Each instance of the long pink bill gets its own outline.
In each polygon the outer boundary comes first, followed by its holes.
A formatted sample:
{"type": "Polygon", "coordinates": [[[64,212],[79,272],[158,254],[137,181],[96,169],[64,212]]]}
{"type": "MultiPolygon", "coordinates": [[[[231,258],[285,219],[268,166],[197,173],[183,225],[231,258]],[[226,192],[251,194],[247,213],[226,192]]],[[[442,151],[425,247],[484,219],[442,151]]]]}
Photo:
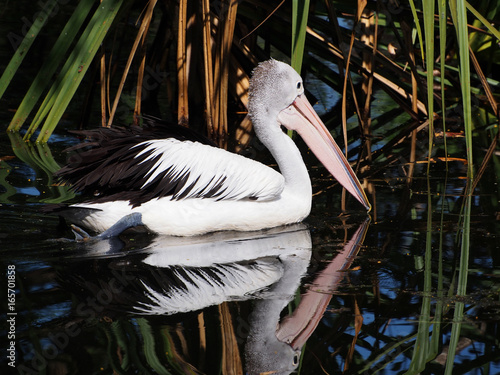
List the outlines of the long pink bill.
{"type": "Polygon", "coordinates": [[[370,212],[371,206],[361,185],[357,177],[345,157],[328,130],[319,117],[307,99],[304,94],[298,96],[294,102],[287,108],[279,113],[278,119],[282,125],[288,129],[297,131],[320,161],[337,180],[342,185],[370,212]]]}

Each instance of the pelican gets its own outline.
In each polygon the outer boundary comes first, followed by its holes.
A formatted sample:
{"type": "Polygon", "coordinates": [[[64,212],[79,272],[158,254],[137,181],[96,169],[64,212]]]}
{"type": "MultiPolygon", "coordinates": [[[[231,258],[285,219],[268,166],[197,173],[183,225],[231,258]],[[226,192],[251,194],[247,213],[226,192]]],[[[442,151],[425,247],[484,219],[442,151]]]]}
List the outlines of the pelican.
{"type": "Polygon", "coordinates": [[[305,97],[303,81],[299,74],[288,64],[272,59],[261,63],[254,69],[249,89],[248,111],[257,137],[269,150],[276,161],[280,172],[258,162],[213,146],[202,137],[193,135],[189,129],[178,127],[153,129],[149,131],[115,128],[84,132],[92,140],[79,147],[73,159],[56,174],[73,186],[74,190],[94,195],[89,201],[70,205],[72,213],[64,215],[76,224],[98,233],[117,234],[127,227],[142,225],[152,232],[165,235],[190,236],[225,230],[252,231],[300,222],[307,217],[311,210],[312,190],[309,174],[299,151],[293,140],[282,131],[281,126],[297,132],[331,174],[369,211],[370,205],[358,179],[330,133],[305,97]]]}

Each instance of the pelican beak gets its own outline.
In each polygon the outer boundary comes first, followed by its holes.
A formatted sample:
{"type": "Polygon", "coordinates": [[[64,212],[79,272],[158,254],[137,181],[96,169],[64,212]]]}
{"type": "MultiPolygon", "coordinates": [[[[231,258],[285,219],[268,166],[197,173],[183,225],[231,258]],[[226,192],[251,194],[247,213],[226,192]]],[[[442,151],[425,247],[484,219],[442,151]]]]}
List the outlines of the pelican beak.
{"type": "Polygon", "coordinates": [[[297,131],[320,161],[335,178],[345,188],[370,212],[371,206],[359,181],[342,152],[328,130],[319,117],[307,99],[304,94],[300,94],[290,106],[280,112],[278,116],[278,121],[288,129],[297,131]]]}

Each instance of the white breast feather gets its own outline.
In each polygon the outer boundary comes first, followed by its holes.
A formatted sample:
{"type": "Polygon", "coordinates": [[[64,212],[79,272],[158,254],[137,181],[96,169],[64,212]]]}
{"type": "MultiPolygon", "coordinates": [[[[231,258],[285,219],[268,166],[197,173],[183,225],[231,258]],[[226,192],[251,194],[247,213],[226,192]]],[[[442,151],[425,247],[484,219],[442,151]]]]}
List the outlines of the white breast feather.
{"type": "Polygon", "coordinates": [[[217,190],[217,199],[246,199],[250,197],[258,198],[258,201],[265,200],[272,200],[280,195],[284,187],[284,177],[273,169],[255,161],[227,151],[195,142],[170,139],[146,141],[133,147],[145,147],[136,157],[146,154],[150,154],[141,164],[157,160],[146,175],[147,180],[141,188],[146,188],[160,175],[168,180],[188,179],[183,188],[179,191],[178,195],[186,194],[185,198],[194,197],[202,197],[209,193],[213,188],[220,184],[217,190]]]}

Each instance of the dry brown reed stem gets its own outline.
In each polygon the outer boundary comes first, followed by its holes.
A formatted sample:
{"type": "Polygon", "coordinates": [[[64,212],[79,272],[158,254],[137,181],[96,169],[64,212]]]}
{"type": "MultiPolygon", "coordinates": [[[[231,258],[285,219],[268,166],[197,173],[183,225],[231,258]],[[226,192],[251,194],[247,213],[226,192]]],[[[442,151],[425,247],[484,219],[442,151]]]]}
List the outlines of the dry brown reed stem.
{"type": "Polygon", "coordinates": [[[214,130],[213,137],[214,142],[218,136],[219,132],[219,127],[221,126],[220,111],[220,90],[221,82],[220,61],[221,57],[220,48],[216,47],[221,45],[222,33],[220,32],[223,22],[218,17],[213,17],[213,21],[216,31],[217,29],[216,35],[215,46],[213,60],[213,95],[212,100],[213,104],[213,126],[214,130]]]}
{"type": "Polygon", "coordinates": [[[144,32],[142,36],[141,43],[141,59],[139,67],[137,82],[135,103],[133,120],[135,125],[139,125],[139,117],[141,113],[142,93],[143,84],[145,69],[146,62],[147,42],[147,31],[149,29],[151,22],[153,16],[154,6],[149,6],[146,10],[143,21],[146,23],[144,32]]]}
{"type": "Polygon", "coordinates": [[[354,303],[354,325],[355,331],[352,340],[352,342],[347,353],[344,365],[343,372],[346,372],[349,368],[350,364],[352,363],[356,347],[357,340],[362,327],[363,321],[363,315],[360,310],[357,300],[356,296],[353,297],[354,303]]]}
{"type": "Polygon", "coordinates": [[[236,375],[243,374],[243,369],[237,341],[230,311],[226,301],[218,306],[220,318],[222,349],[222,374],[227,374],[236,375]]]}
{"type": "Polygon", "coordinates": [[[106,56],[104,51],[104,47],[101,47],[100,71],[100,84],[101,106],[101,126],[106,127],[107,122],[106,120],[107,108],[106,104],[107,102],[107,98],[106,69],[106,56]]]}
{"type": "Polygon", "coordinates": [[[206,352],[207,348],[206,333],[204,316],[204,312],[200,312],[197,317],[198,321],[199,333],[200,346],[199,347],[199,368],[203,368],[205,364],[206,360],[206,352]]]}
{"type": "Polygon", "coordinates": [[[376,72],[374,72],[374,78],[378,80],[382,85],[381,87],[384,89],[391,89],[393,96],[389,90],[385,90],[411,117],[415,119],[418,117],[416,112],[414,112],[411,108],[407,108],[401,100],[415,100],[419,112],[426,116],[427,114],[427,110],[424,103],[419,100],[415,95],[409,93],[402,87],[376,72]]]}
{"type": "MultiPolygon", "coordinates": [[[[345,153],[346,159],[348,156],[348,143],[347,120],[347,84],[350,84],[354,102],[358,116],[360,119],[361,113],[356,94],[351,77],[350,70],[350,63],[354,45],[356,26],[360,20],[365,7],[366,7],[366,0],[358,0],[358,6],[356,18],[351,34],[348,53],[347,54],[347,59],[344,55],[345,65],[345,71],[342,96],[342,125],[344,141],[345,153]]],[[[342,193],[341,209],[344,211],[346,207],[346,192],[344,187],[342,193]]]]}
{"type": "Polygon", "coordinates": [[[177,74],[178,96],[178,125],[188,126],[188,109],[188,71],[186,49],[187,12],[187,0],[179,0],[178,21],[178,28],[177,51],[177,74]]]}
{"type": "MultiPolygon", "coordinates": [[[[272,15],[284,4],[286,0],[282,0],[278,5],[274,7],[266,17],[256,26],[249,32],[240,39],[239,42],[241,45],[241,42],[250,36],[256,31],[265,23],[266,23],[272,15]]],[[[257,7],[261,7],[261,4],[257,2],[253,2],[257,7]]]]}
{"type": "MultiPolygon", "coordinates": [[[[101,106],[101,126],[106,128],[106,116],[107,110],[106,106],[107,98],[106,72],[106,58],[104,46],[101,46],[100,51],[101,49],[100,70],[100,84],[101,106]]],[[[102,4],[102,0],[100,1],[102,4]]]]}
{"type": "Polygon", "coordinates": [[[168,356],[172,359],[172,363],[175,363],[179,368],[182,373],[189,374],[198,374],[201,372],[192,365],[184,358],[190,358],[189,346],[185,337],[184,330],[185,329],[179,324],[173,327],[166,327],[161,330],[161,335],[166,342],[169,349],[168,356]],[[174,335],[178,339],[174,341],[174,335]],[[180,353],[178,349],[180,347],[181,351],[180,353]]]}
{"type": "MultiPolygon", "coordinates": [[[[347,159],[348,154],[348,150],[347,145],[348,145],[347,124],[347,84],[350,80],[352,88],[352,81],[350,78],[350,61],[352,53],[355,36],[354,33],[354,27],[351,36],[348,54],[344,59],[346,61],[342,95],[342,126],[344,139],[345,151],[345,155],[347,159]]],[[[356,101],[354,89],[352,92],[354,100],[356,101]]]]}
{"type": "MultiPolygon", "coordinates": [[[[110,90],[111,80],[113,76],[114,76],[116,72],[117,66],[112,64],[113,58],[113,52],[112,50],[108,57],[108,65],[105,84],[106,85],[105,90],[106,95],[105,102],[105,106],[106,111],[110,111],[111,105],[110,90]]],[[[116,42],[117,32],[115,32],[114,37],[113,43],[112,45],[114,46],[116,42]]],[[[107,125],[107,119],[106,122],[101,126],[106,127],[107,125]]],[[[108,113],[104,113],[103,117],[106,118],[108,113]]],[[[102,81],[101,84],[103,84],[102,81]]]]}
{"type": "Polygon", "coordinates": [[[489,147],[478,171],[474,177],[474,179],[472,183],[471,191],[474,191],[483,175],[489,162],[493,155],[497,146],[500,133],[498,131],[489,147]]]}
{"type": "MultiPolygon", "coordinates": [[[[231,66],[234,69],[230,69],[230,81],[235,83],[235,88],[236,90],[235,94],[241,102],[247,109],[248,105],[248,91],[250,78],[244,70],[239,62],[234,55],[231,55],[231,66]]],[[[235,133],[235,139],[237,143],[235,149],[236,153],[245,148],[250,142],[251,138],[252,124],[249,117],[245,116],[238,126],[235,133]]],[[[232,48],[238,48],[243,55],[256,66],[259,63],[257,59],[250,49],[248,45],[243,44],[233,41],[233,45],[232,48]]]]}
{"type": "Polygon", "coordinates": [[[185,359],[185,357],[189,357],[189,348],[185,334],[184,328],[181,323],[177,323],[175,326],[174,331],[177,337],[180,348],[182,352],[182,355],[185,359]]]}
{"type": "Polygon", "coordinates": [[[227,10],[221,12],[221,18],[218,23],[219,49],[216,51],[214,72],[215,84],[215,93],[214,129],[217,137],[216,141],[221,148],[226,148],[227,134],[227,113],[228,83],[229,66],[231,46],[233,42],[234,28],[236,21],[238,2],[237,0],[228,0],[223,2],[223,6],[227,6],[227,10]]]}
{"type": "MultiPolygon", "coordinates": [[[[145,32],[142,37],[141,46],[141,60],[139,68],[138,75],[136,93],[136,98],[135,103],[133,120],[135,125],[139,125],[139,117],[141,113],[142,91],[143,83],[146,61],[146,56],[147,46],[146,41],[147,33],[145,32]]],[[[151,10],[151,14],[145,14],[145,20],[147,17],[148,21],[147,29],[149,29],[150,24],[152,17],[152,8],[151,10]]]]}
{"type": "Polygon", "coordinates": [[[471,47],[469,45],[469,53],[471,61],[475,70],[477,74],[480,79],[481,83],[492,109],[494,114],[499,118],[498,104],[495,98],[487,79],[483,72],[479,62],[476,57],[471,47]]]}
{"type": "MultiPolygon", "coordinates": [[[[328,19],[333,26],[332,35],[336,35],[340,48],[337,55],[336,50],[333,54],[337,56],[337,62],[338,67],[340,76],[344,79],[344,85],[345,83],[346,75],[343,76],[345,69],[345,74],[348,74],[348,70],[344,67],[344,58],[343,54],[344,48],[344,44],[343,37],[335,10],[329,0],[325,0],[325,4],[329,15],[328,19]]],[[[347,133],[346,131],[346,124],[343,120],[347,118],[345,102],[343,99],[342,106],[342,115],[344,134],[344,142],[346,142],[347,133]]],[[[345,210],[346,204],[346,198],[347,198],[345,189],[342,189],[341,204],[342,210],[345,210]]],[[[311,35],[316,36],[311,29],[307,28],[307,33],[311,35]]],[[[346,155],[347,153],[347,146],[346,148],[346,155]]]]}
{"type": "MultiPolygon", "coordinates": [[[[249,77],[234,56],[231,57],[230,81],[236,84],[230,86],[235,88],[234,96],[236,96],[247,109],[248,107],[248,99],[249,77]]],[[[235,139],[237,142],[236,149],[237,153],[249,144],[251,137],[250,135],[252,127],[252,123],[247,115],[238,126],[235,133],[235,139]]]]}
{"type": "Polygon", "coordinates": [[[204,69],[205,104],[207,130],[209,138],[213,139],[214,135],[213,112],[214,112],[213,105],[214,89],[212,51],[212,45],[213,47],[211,31],[212,29],[212,24],[210,10],[210,4],[209,0],[202,0],[203,34],[204,69]]]}
{"type": "MultiPolygon", "coordinates": [[[[473,51],[469,45],[469,53],[473,66],[481,81],[482,85],[494,114],[495,114],[498,120],[499,117],[499,110],[497,101],[496,101],[490,86],[475,55],[473,51]]],[[[493,155],[497,145],[500,133],[500,132],[497,132],[490,145],[476,174],[472,183],[471,191],[474,191],[481,178],[485,171],[487,166],[493,155]]]]}
{"type": "Polygon", "coordinates": [[[230,57],[230,63],[231,67],[229,73],[230,81],[235,84],[230,87],[235,89],[232,94],[239,99],[246,109],[248,106],[248,97],[249,83],[250,79],[236,58],[232,54],[230,57]]]}
{"type": "Polygon", "coordinates": [[[149,27],[153,11],[156,4],[157,0],[150,0],[148,3],[147,8],[140,27],[135,40],[132,47],[124,70],[113,104],[108,121],[107,127],[110,127],[113,122],[116,111],[121,94],[122,93],[126,78],[127,78],[130,68],[132,62],[138,47],[139,43],[149,27]]]}
{"type": "MultiPolygon", "coordinates": [[[[347,85],[349,81],[351,87],[351,91],[353,96],[353,100],[360,120],[362,115],[358,102],[356,94],[351,77],[350,71],[351,59],[354,46],[355,38],[356,40],[355,32],[357,24],[360,22],[363,13],[367,3],[366,0],[358,0],[358,5],[356,17],[351,34],[347,56],[343,56],[345,63],[345,71],[343,87],[342,98],[342,125],[344,138],[345,152],[346,159],[348,155],[348,151],[347,118],[347,85]]],[[[363,70],[365,68],[362,66],[363,70]]]]}
{"type": "Polygon", "coordinates": [[[141,53],[141,62],[139,68],[137,82],[136,94],[134,110],[133,121],[135,125],[137,125],[139,121],[139,119],[141,112],[142,90],[145,67],[146,57],[145,53],[141,53]]]}

